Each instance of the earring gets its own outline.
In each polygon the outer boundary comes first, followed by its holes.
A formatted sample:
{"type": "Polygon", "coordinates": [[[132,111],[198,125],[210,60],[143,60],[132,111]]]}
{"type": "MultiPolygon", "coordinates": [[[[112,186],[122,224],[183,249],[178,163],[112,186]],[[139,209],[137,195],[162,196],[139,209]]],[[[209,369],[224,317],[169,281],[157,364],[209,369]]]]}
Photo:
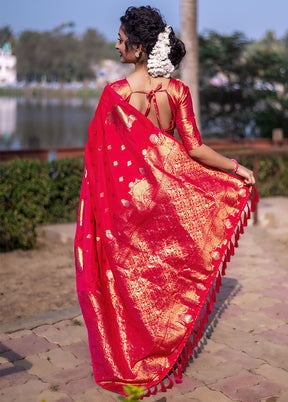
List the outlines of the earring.
{"type": "Polygon", "coordinates": [[[138,58],[140,57],[140,55],[138,51],[135,52],[135,57],[138,58]]]}

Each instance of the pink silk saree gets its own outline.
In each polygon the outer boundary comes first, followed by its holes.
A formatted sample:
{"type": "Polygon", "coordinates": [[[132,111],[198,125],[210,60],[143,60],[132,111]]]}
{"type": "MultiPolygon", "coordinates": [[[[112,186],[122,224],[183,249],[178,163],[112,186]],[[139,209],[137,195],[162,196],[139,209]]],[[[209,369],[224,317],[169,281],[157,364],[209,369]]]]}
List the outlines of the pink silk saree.
{"type": "Polygon", "coordinates": [[[147,387],[146,396],[173,386],[173,380],[180,383],[181,373],[203,332],[221,283],[221,275],[225,274],[226,266],[250,215],[249,197],[253,211],[255,201],[241,179],[223,171],[206,167],[191,159],[183,145],[176,139],[153,125],[151,121],[129,104],[108,85],[104,90],[93,120],[89,128],[89,137],[85,152],[85,168],[79,206],[75,246],[77,289],[80,304],[87,328],[95,380],[101,387],[123,394],[123,385],[130,384],[147,387]]]}

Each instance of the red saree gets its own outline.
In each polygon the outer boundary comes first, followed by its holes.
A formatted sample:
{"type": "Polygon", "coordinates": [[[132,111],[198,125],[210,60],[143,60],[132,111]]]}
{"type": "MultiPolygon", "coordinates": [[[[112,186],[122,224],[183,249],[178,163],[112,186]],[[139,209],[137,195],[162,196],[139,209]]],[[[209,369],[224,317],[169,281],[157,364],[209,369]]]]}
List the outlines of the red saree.
{"type": "Polygon", "coordinates": [[[251,195],[243,181],[229,173],[206,167],[191,159],[183,145],[170,135],[155,127],[151,121],[133,107],[108,85],[104,91],[89,130],[89,137],[85,152],[85,169],[80,199],[75,245],[78,296],[87,328],[95,380],[101,387],[123,394],[123,386],[128,383],[147,387],[147,395],[172,386],[174,380],[178,382],[195,345],[201,337],[218,290],[228,261],[250,214],[248,200],[251,195]]]}

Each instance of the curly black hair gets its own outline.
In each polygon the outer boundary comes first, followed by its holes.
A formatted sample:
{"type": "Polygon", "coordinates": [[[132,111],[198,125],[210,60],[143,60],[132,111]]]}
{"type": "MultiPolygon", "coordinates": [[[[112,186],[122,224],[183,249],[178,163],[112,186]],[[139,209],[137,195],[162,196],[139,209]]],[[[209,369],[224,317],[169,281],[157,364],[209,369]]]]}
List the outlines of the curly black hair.
{"type": "MultiPolygon", "coordinates": [[[[138,45],[142,44],[148,56],[151,52],[158,39],[158,35],[165,30],[166,24],[158,9],[148,6],[134,7],[130,6],[125,13],[120,19],[122,28],[125,34],[128,38],[125,44],[127,49],[133,45],[138,45]]],[[[186,52],[184,43],[178,38],[176,36],[172,28],[169,37],[171,49],[168,58],[176,69],[179,65],[186,52]]]]}

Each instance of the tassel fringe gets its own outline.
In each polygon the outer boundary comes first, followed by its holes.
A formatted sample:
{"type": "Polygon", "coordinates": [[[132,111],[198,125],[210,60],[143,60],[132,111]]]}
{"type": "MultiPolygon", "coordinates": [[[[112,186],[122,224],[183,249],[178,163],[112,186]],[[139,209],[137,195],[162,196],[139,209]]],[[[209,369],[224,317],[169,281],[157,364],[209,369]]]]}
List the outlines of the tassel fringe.
{"type": "MultiPolygon", "coordinates": [[[[199,323],[196,324],[190,335],[193,336],[193,344],[189,338],[188,338],[187,342],[179,356],[175,364],[170,370],[173,374],[175,383],[178,384],[182,383],[182,373],[186,368],[186,364],[189,360],[190,356],[193,356],[194,352],[198,345],[198,341],[201,340],[202,336],[205,331],[205,327],[208,323],[208,317],[213,309],[214,304],[216,301],[216,292],[218,295],[222,283],[221,276],[225,276],[227,264],[235,253],[235,248],[237,248],[240,235],[244,233],[244,229],[247,225],[248,221],[251,217],[251,212],[255,212],[257,202],[259,202],[259,197],[256,188],[254,188],[254,194],[250,196],[251,206],[247,203],[246,210],[243,211],[238,225],[234,233],[234,243],[231,238],[222,262],[222,267],[221,272],[219,270],[215,280],[209,292],[205,303],[199,316],[199,323]],[[203,318],[202,315],[202,310],[203,312],[203,318]]],[[[141,399],[158,394],[158,384],[160,388],[159,390],[163,392],[173,387],[173,380],[168,373],[159,383],[151,387],[147,387],[147,392],[141,399]],[[166,376],[169,382],[167,386],[163,382],[166,376]],[[154,387],[153,391],[150,389],[154,387]]]]}

